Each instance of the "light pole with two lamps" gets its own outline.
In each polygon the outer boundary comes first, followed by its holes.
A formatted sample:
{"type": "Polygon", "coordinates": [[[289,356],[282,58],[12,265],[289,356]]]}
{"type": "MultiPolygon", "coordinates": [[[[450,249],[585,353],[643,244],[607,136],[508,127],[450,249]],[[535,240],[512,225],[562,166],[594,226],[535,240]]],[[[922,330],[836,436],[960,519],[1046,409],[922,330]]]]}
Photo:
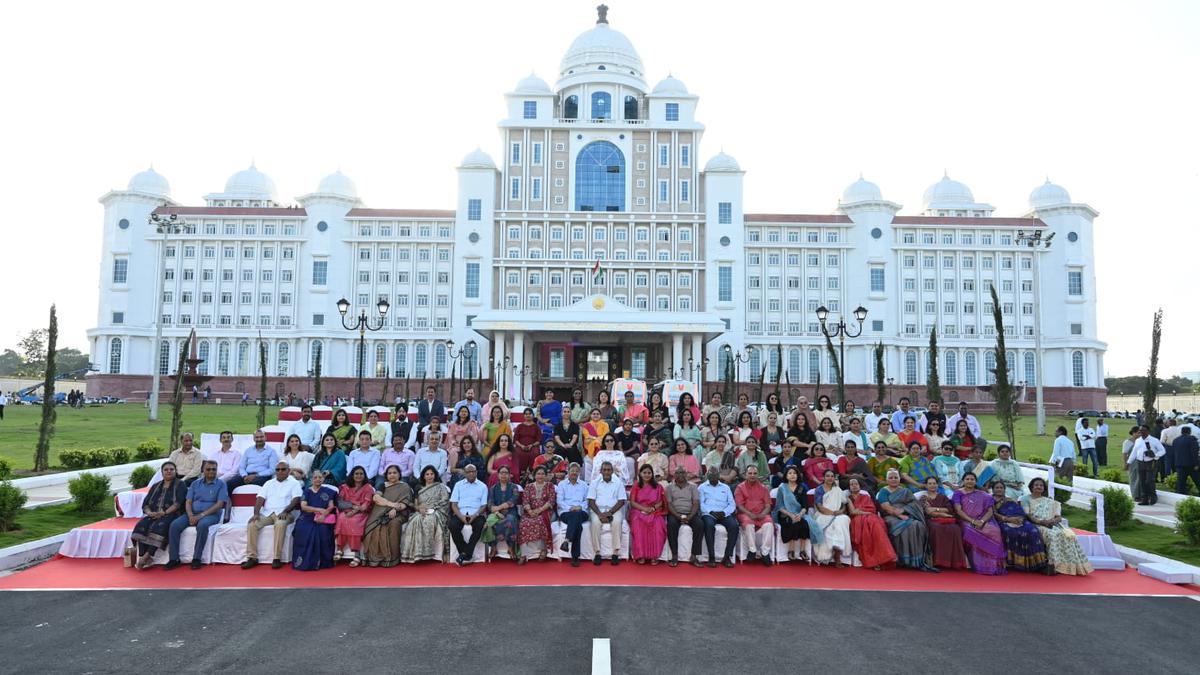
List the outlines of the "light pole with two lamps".
{"type": "Polygon", "coordinates": [[[846,400],[844,391],[845,377],[844,367],[845,363],[845,338],[855,338],[861,335],[868,311],[860,305],[853,313],[858,325],[857,331],[852,333],[845,321],[844,316],[838,319],[837,323],[831,326],[827,322],[829,311],[825,306],[821,306],[817,309],[816,314],[823,334],[828,338],[838,337],[840,350],[838,372],[839,376],[838,387],[839,405],[844,405],[846,400]]]}
{"type": "Polygon", "coordinates": [[[386,316],[390,306],[386,298],[382,298],[377,302],[378,323],[373,325],[367,314],[365,307],[360,309],[360,314],[351,323],[347,324],[347,314],[351,303],[343,297],[337,303],[337,307],[342,319],[343,327],[348,330],[358,330],[359,334],[356,396],[358,408],[363,406],[363,384],[365,360],[365,332],[369,330],[374,332],[382,329],[385,324],[386,316]]]}
{"type": "Polygon", "coordinates": [[[735,382],[740,383],[740,365],[743,363],[749,363],[751,357],[755,350],[755,346],[746,346],[747,353],[744,357],[739,350],[735,354],[729,345],[724,345],[724,351],[727,357],[734,363],[735,369],[735,382]]]}
{"type": "Polygon", "coordinates": [[[1036,417],[1036,432],[1040,437],[1045,435],[1046,418],[1043,393],[1042,350],[1040,323],[1042,304],[1040,294],[1040,261],[1041,253],[1048,250],[1055,235],[1054,232],[1045,237],[1042,230],[1028,231],[1018,230],[1016,240],[1018,244],[1032,249],[1034,253],[1033,267],[1034,285],[1034,324],[1033,328],[1035,344],[1034,376],[1036,417]]]}
{"type": "Polygon", "coordinates": [[[161,375],[162,318],[165,288],[166,248],[169,236],[181,234],[183,226],[176,214],[163,215],[156,213],[152,213],[147,220],[161,236],[162,244],[159,249],[160,266],[157,283],[159,288],[155,326],[155,338],[153,347],[150,351],[152,360],[152,384],[148,404],[148,421],[157,421],[159,402],[161,375]]]}
{"type": "MultiPolygon", "coordinates": [[[[455,344],[453,340],[447,341],[447,352],[451,360],[451,382],[455,382],[455,372],[458,358],[463,357],[463,367],[461,380],[467,381],[466,365],[467,361],[474,352],[476,348],[476,344],[474,340],[469,341],[467,344],[455,351],[455,344]]],[[[449,398],[454,399],[456,398],[452,390],[449,398]]]]}

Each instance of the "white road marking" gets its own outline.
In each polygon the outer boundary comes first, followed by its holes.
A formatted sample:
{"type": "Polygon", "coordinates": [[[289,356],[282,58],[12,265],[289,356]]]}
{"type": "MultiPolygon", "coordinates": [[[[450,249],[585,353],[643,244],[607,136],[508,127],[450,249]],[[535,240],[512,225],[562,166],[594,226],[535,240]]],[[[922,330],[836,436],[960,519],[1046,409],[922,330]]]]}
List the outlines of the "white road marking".
{"type": "Polygon", "coordinates": [[[611,675],[611,652],[610,639],[606,638],[594,638],[592,652],[592,667],[591,671],[592,675],[611,675]]]}

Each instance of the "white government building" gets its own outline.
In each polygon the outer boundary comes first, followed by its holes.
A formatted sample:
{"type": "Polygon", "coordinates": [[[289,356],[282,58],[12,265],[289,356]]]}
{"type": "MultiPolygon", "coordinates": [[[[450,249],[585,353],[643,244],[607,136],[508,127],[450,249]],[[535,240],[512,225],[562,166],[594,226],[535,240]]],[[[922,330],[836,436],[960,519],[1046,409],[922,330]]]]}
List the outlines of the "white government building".
{"type": "Polygon", "coordinates": [[[336,304],[342,296],[374,317],[379,299],[391,303],[382,331],[367,333],[366,375],[402,380],[448,380],[453,367],[513,395],[585,385],[592,396],[602,380],[624,375],[656,381],[668,374],[723,380],[727,355],[741,353],[740,381],[773,380],[782,353],[784,379],[805,391],[834,378],[815,311],[820,305],[849,320],[858,304],[869,310],[862,336],[847,342],[846,379],[860,404],[874,397],[874,344],[886,345],[886,371],[900,392],[924,394],[930,330],[938,329],[940,378],[950,400],[982,400],[975,389],[993,378],[995,339],[989,286],[994,284],[1001,300],[1013,379],[1035,382],[1034,319],[1040,303],[1046,399],[1070,407],[1103,405],[1103,343],[1097,337],[1093,242],[1095,210],[1048,181],[1031,191],[1027,213],[999,218],[963,184],[944,175],[925,191],[917,215],[898,215],[901,207],[862,177],[848,186],[827,215],[747,213],[743,200],[743,168],[723,152],[700,163],[703,126],[695,118],[698,97],[671,75],[649,88],[637,50],[603,15],[595,26],[575,38],[563,58],[554,88],[532,74],[507,93],[500,162],[477,149],[458,165],[458,202],[449,210],[368,208],[349,177],[336,171],[292,204],[281,201],[274,182],[254,166],[236,173],[199,207],[175,202],[166,179],[150,168],[103,197],[104,231],[98,320],[89,334],[96,392],[145,396],[152,367],[170,371],[192,328],[214,392],[257,391],[259,336],[268,346],[272,393],[304,393],[306,378],[320,349],[327,393],[351,393],[358,333],[343,329],[336,304]],[[1056,237],[1041,257],[1040,288],[1035,288],[1034,251],[1018,244],[1017,235],[1038,230],[1056,237]],[[152,213],[177,215],[185,230],[164,242],[147,219],[152,213]],[[163,342],[154,346],[155,320],[163,322],[163,342]]]}

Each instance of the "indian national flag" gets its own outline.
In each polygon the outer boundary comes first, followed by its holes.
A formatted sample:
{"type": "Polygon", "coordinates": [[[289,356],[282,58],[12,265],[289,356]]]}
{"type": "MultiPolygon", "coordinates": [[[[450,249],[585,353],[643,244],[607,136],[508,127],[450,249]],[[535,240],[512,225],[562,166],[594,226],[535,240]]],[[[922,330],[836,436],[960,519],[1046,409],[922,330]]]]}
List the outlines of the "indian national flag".
{"type": "Polygon", "coordinates": [[[594,264],[592,269],[593,279],[593,284],[600,284],[604,283],[604,272],[599,261],[601,260],[597,259],[594,264]]]}

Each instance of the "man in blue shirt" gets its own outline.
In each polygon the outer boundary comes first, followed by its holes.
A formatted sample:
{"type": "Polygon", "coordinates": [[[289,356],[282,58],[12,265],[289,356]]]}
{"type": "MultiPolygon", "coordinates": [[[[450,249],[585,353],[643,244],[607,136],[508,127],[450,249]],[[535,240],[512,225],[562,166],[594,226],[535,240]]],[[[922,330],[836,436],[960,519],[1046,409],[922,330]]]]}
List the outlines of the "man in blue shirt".
{"type": "Polygon", "coordinates": [[[719,470],[715,467],[710,467],[707,473],[707,481],[699,486],[701,520],[704,525],[704,537],[709,559],[708,564],[709,568],[717,566],[714,550],[716,525],[720,524],[725,529],[727,540],[724,554],[721,564],[728,568],[734,567],[732,559],[738,541],[739,525],[734,515],[737,509],[733,495],[728,485],[719,482],[719,470]]]}
{"type": "Polygon", "coordinates": [[[223,511],[230,500],[226,484],[216,477],[217,463],[212,460],[204,460],[202,466],[202,477],[194,481],[188,489],[185,504],[185,514],[180,515],[171,522],[168,547],[169,559],[163,569],[171,570],[181,566],[179,550],[181,536],[186,527],[196,527],[196,533],[194,549],[190,567],[194,570],[202,567],[202,557],[210,528],[217,525],[221,522],[223,511]]]}
{"type": "Polygon", "coordinates": [[[484,424],[481,418],[482,414],[482,406],[476,399],[476,394],[474,388],[468,388],[465,393],[465,398],[454,405],[455,414],[457,415],[457,410],[462,407],[467,407],[470,415],[470,419],[474,421],[478,424],[484,424]]]}
{"type": "Polygon", "coordinates": [[[565,552],[569,550],[571,555],[571,566],[580,567],[582,525],[589,520],[587,498],[589,485],[579,479],[580,465],[573,461],[568,468],[567,478],[556,485],[556,501],[559,521],[566,525],[565,539],[560,550],[565,552]]]}
{"type": "Polygon", "coordinates": [[[229,480],[228,489],[231,492],[238,487],[249,484],[263,485],[272,478],[273,470],[279,458],[275,451],[266,446],[266,433],[260,429],[253,434],[254,446],[243,451],[238,475],[229,480]]]}
{"type": "Polygon", "coordinates": [[[904,429],[904,420],[908,417],[912,417],[916,420],[916,415],[910,409],[910,399],[907,397],[901,397],[899,400],[899,409],[893,412],[891,418],[892,428],[897,431],[904,429]]]}
{"type": "Polygon", "coordinates": [[[483,532],[487,511],[488,490],[486,485],[477,479],[477,468],[472,464],[467,464],[464,469],[465,479],[455,484],[450,499],[450,504],[453,516],[450,523],[450,534],[458,553],[455,563],[460,567],[472,562],[474,550],[483,532]],[[469,540],[464,540],[462,530],[467,525],[472,526],[472,532],[469,540]]]}

